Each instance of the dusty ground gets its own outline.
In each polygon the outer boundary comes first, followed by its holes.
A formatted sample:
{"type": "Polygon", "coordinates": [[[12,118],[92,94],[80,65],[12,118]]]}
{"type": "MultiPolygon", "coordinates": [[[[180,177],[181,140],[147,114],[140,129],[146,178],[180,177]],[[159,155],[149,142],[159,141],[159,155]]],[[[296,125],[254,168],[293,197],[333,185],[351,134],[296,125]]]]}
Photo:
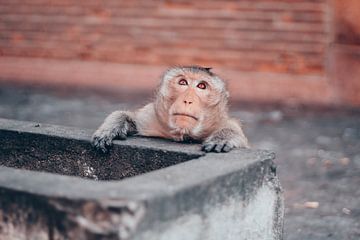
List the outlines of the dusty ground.
{"type": "MultiPolygon", "coordinates": [[[[244,124],[246,132],[254,148],[270,149],[277,153],[278,174],[284,188],[286,205],[285,232],[285,239],[290,240],[319,239],[360,239],[360,113],[345,111],[304,111],[292,108],[283,110],[273,109],[261,110],[254,108],[246,110],[240,107],[232,106],[231,111],[232,115],[241,119],[244,124]]],[[[107,114],[116,109],[133,109],[145,102],[144,98],[136,96],[127,101],[123,98],[105,97],[101,95],[67,91],[44,91],[18,87],[0,86],[0,117],[89,128],[95,129],[107,114]]]]}

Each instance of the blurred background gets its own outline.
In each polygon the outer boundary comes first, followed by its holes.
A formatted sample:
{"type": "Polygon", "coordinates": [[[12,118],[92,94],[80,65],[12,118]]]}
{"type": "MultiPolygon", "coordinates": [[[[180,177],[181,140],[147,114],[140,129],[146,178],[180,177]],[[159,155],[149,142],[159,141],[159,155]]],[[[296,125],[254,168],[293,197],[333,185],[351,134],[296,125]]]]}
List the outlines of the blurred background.
{"type": "Polygon", "coordinates": [[[286,203],[285,239],[360,239],[360,98],[360,0],[166,0],[136,0],[132,1],[110,0],[103,1],[93,0],[0,0],[0,117],[81,127],[95,129],[110,112],[119,109],[135,109],[150,100],[162,72],[169,66],[194,64],[209,67],[227,81],[231,96],[231,114],[242,121],[246,132],[254,148],[268,149],[276,152],[279,175],[283,185],[286,203]]]}
{"type": "Polygon", "coordinates": [[[64,0],[0,0],[0,78],[4,81],[15,81],[24,83],[60,86],[76,86],[116,91],[121,90],[149,93],[156,84],[159,76],[166,67],[173,65],[187,65],[194,64],[211,67],[228,80],[233,99],[262,102],[278,102],[296,104],[360,106],[360,2],[356,0],[224,0],[211,1],[169,0],[156,1],[148,0],[122,1],[112,0],[104,1],[90,0],[86,1],[64,0]]]}

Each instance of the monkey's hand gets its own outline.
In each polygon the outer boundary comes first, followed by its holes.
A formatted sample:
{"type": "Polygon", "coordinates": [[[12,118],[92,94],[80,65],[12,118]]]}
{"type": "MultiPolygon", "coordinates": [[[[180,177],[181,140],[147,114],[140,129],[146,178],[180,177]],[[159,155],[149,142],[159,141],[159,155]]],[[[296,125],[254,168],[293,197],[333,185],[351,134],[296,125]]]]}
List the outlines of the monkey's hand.
{"type": "Polygon", "coordinates": [[[211,135],[204,141],[202,146],[202,150],[206,152],[228,152],[233,149],[236,148],[244,147],[245,148],[249,148],[248,142],[242,131],[239,132],[238,129],[225,128],[216,132],[211,135]]]}
{"type": "Polygon", "coordinates": [[[131,118],[131,113],[127,112],[119,111],[115,111],[108,116],[105,120],[103,124],[96,130],[92,137],[92,144],[98,149],[106,153],[108,149],[112,144],[112,140],[116,138],[121,140],[125,140],[127,136],[133,134],[137,132],[136,128],[136,124],[132,117],[131,118]]]}

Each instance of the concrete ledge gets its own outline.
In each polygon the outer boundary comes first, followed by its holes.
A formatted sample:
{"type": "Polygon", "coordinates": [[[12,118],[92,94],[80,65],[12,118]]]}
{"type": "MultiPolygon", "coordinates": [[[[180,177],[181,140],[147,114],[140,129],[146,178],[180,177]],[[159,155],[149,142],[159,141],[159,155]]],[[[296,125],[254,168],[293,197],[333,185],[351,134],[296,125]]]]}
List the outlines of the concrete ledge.
{"type": "Polygon", "coordinates": [[[238,150],[225,154],[205,154],[199,151],[200,146],[176,143],[158,139],[134,138],[124,141],[116,141],[115,146],[107,156],[93,150],[89,141],[92,131],[72,128],[0,119],[0,239],[110,239],[163,240],[192,239],[196,240],[268,239],[282,239],[283,217],[283,203],[281,190],[273,161],[275,155],[267,151],[253,150],[238,150]]]}

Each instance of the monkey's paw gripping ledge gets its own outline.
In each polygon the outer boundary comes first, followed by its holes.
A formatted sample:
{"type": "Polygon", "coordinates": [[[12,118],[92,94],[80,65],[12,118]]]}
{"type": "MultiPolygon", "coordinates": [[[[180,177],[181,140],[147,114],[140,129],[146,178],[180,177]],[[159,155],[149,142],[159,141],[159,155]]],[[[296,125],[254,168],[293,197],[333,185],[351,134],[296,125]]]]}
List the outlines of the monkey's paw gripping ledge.
{"type": "Polygon", "coordinates": [[[53,240],[72,239],[76,240],[107,239],[160,240],[198,240],[281,239],[283,224],[283,205],[282,194],[273,162],[274,155],[266,151],[252,150],[238,150],[223,154],[205,154],[199,151],[200,145],[181,144],[158,139],[140,138],[130,138],[125,141],[115,141],[115,145],[107,155],[95,151],[90,144],[91,131],[72,128],[0,119],[0,239],[14,240],[22,239],[53,240]]]}

